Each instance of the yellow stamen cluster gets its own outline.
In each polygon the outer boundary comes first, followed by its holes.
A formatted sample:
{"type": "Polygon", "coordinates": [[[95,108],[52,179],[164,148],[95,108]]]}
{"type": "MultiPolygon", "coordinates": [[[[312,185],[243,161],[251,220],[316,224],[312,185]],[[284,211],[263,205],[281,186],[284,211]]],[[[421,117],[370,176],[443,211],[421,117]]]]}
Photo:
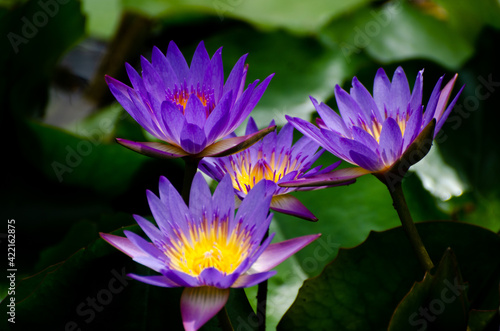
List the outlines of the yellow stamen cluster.
{"type": "Polygon", "coordinates": [[[178,239],[173,241],[172,245],[165,247],[165,253],[170,259],[170,267],[188,274],[195,277],[199,275],[204,269],[213,267],[225,274],[231,274],[248,256],[251,246],[251,238],[249,234],[245,229],[241,229],[238,225],[229,233],[228,222],[219,220],[211,221],[205,219],[199,224],[191,226],[188,234],[178,233],[178,239]]]}
{"type": "Polygon", "coordinates": [[[259,182],[262,180],[269,180],[277,182],[287,174],[300,168],[301,162],[296,158],[292,159],[289,153],[281,153],[278,155],[273,151],[270,156],[269,160],[259,152],[256,160],[251,159],[250,153],[243,153],[231,159],[231,165],[232,169],[226,169],[231,175],[233,186],[236,189],[241,191],[246,194],[259,182]]]}

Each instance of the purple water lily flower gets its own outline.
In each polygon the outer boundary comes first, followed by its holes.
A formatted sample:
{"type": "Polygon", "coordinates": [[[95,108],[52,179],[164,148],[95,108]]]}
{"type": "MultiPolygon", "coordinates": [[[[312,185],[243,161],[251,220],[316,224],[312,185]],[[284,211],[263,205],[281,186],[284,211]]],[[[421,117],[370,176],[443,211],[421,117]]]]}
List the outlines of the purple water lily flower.
{"type": "Polygon", "coordinates": [[[140,216],[134,215],[136,221],[149,238],[151,243],[133,232],[124,231],[125,237],[100,233],[103,239],[138,262],[156,271],[160,275],[148,276],[129,274],[131,278],[152,285],[164,287],[185,287],[181,297],[181,311],[183,323],[186,330],[197,330],[222,309],[227,302],[230,288],[239,288],[253,286],[273,276],[276,272],[271,270],[290,256],[319,237],[318,233],[271,244],[274,233],[262,242],[264,236],[268,229],[272,216],[268,214],[271,196],[266,194],[266,182],[263,181],[256,185],[241,204],[235,215],[234,194],[230,176],[225,176],[215,190],[213,196],[201,173],[196,173],[190,192],[191,203],[188,208],[177,191],[165,177],[161,177],[159,185],[159,197],[148,190],[147,197],[152,213],[159,228],[140,216]]]}
{"type": "MultiPolygon", "coordinates": [[[[221,181],[227,173],[231,176],[233,186],[239,198],[244,199],[254,186],[262,180],[267,180],[278,183],[299,179],[330,172],[338,166],[340,161],[321,170],[321,165],[311,169],[312,165],[320,156],[324,150],[317,152],[319,145],[307,137],[302,137],[294,144],[292,143],[293,137],[293,126],[288,123],[277,134],[275,130],[247,149],[235,154],[220,158],[206,158],[201,161],[199,168],[216,181],[221,181]]],[[[273,195],[271,202],[271,209],[280,212],[309,220],[316,221],[317,219],[297,198],[289,194],[291,191],[320,189],[325,187],[286,188],[268,184],[269,194],[273,195]]],[[[258,131],[255,121],[250,116],[246,129],[245,135],[251,135],[258,131]]],[[[275,125],[273,120],[269,126],[275,125]]]]}
{"type": "Polygon", "coordinates": [[[236,63],[224,84],[224,74],[220,47],[210,59],[203,42],[199,43],[189,66],[175,43],[171,40],[165,56],[157,47],[153,47],[151,63],[141,56],[142,77],[126,62],[126,69],[133,88],[128,86],[109,76],[104,77],[111,92],[128,113],[150,134],[165,143],[155,142],[135,142],[124,139],[116,139],[119,143],[142,154],[160,158],[174,158],[188,156],[198,158],[225,155],[240,150],[269,132],[273,128],[267,128],[251,136],[220,140],[232,132],[244,121],[260,99],[274,74],[270,75],[260,85],[258,79],[245,88],[247,69],[245,62],[247,55],[243,55],[236,63]]]}
{"type": "Polygon", "coordinates": [[[334,90],[340,113],[340,116],[328,106],[311,97],[312,102],[320,116],[317,120],[317,127],[304,120],[287,116],[287,120],[298,130],[315,141],[332,154],[359,167],[340,169],[330,173],[280,184],[284,186],[323,185],[341,180],[351,179],[370,173],[380,176],[389,172],[393,174],[398,171],[397,176],[402,176],[412,164],[416,163],[427,153],[434,138],[442,127],[454,106],[463,88],[459,91],[450,104],[446,107],[457,77],[456,75],[441,89],[443,77],[438,80],[424,109],[422,102],[423,78],[423,70],[419,71],[412,93],[403,69],[399,66],[395,72],[391,82],[382,68],[377,71],[374,82],[373,96],[354,76],[349,94],[337,85],[334,90]]]}

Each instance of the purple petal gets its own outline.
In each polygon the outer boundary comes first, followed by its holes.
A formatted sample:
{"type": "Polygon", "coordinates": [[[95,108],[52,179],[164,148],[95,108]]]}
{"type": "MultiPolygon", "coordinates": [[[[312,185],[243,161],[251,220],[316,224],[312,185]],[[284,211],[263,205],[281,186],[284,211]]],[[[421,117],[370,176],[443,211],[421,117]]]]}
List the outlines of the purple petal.
{"type": "Polygon", "coordinates": [[[407,147],[411,144],[421,131],[422,125],[423,106],[420,106],[420,109],[415,110],[411,116],[406,124],[406,127],[404,132],[403,141],[402,151],[406,150],[407,147]]]}
{"type": "Polygon", "coordinates": [[[275,130],[276,126],[271,126],[273,127],[268,127],[261,130],[248,136],[243,136],[224,139],[217,142],[207,147],[204,151],[197,156],[199,157],[218,157],[225,156],[239,152],[249,147],[258,141],[267,134],[275,130]]]}
{"type": "Polygon", "coordinates": [[[435,137],[446,121],[450,113],[454,107],[457,101],[465,86],[464,84],[452,101],[449,105],[448,107],[441,117],[436,125],[436,127],[434,133],[434,137],[435,137]]]}
{"type": "Polygon", "coordinates": [[[197,154],[203,151],[206,146],[207,141],[205,135],[204,130],[198,126],[194,124],[186,123],[183,128],[181,132],[181,148],[185,151],[190,154],[197,154]]]}
{"type": "Polygon", "coordinates": [[[171,288],[174,287],[180,287],[180,285],[174,282],[168,278],[162,275],[147,276],[143,276],[134,274],[127,274],[127,276],[131,278],[147,284],[155,286],[171,288]]]}
{"type": "Polygon", "coordinates": [[[434,115],[434,119],[435,117],[438,122],[441,117],[448,101],[454,86],[456,80],[458,75],[456,73],[455,75],[445,86],[441,91],[439,96],[434,115]]]}
{"type": "MultiPolygon", "coordinates": [[[[262,240],[262,239],[268,230],[274,215],[272,212],[269,212],[268,217],[262,220],[256,224],[256,227],[253,234],[254,238],[258,238],[262,240]]],[[[268,239],[270,238],[274,238],[275,233],[273,233],[269,235],[268,239]]],[[[261,244],[261,248],[264,245],[265,241],[261,244]]],[[[277,187],[275,183],[273,184],[277,187]]]]}
{"type": "Polygon", "coordinates": [[[161,200],[154,194],[151,191],[147,190],[146,193],[149,206],[152,214],[155,220],[163,233],[170,237],[175,237],[176,235],[172,230],[172,222],[178,221],[173,219],[172,220],[170,211],[168,210],[165,202],[161,200]]]}
{"type": "Polygon", "coordinates": [[[178,79],[178,81],[182,82],[189,77],[189,68],[185,59],[181,52],[177,46],[172,40],[169,44],[167,50],[166,57],[172,68],[175,72],[178,79]]]}
{"type": "Polygon", "coordinates": [[[112,94],[122,106],[130,115],[133,119],[146,129],[148,129],[151,125],[151,121],[148,114],[143,112],[144,107],[137,107],[132,100],[131,95],[136,95],[135,91],[126,85],[119,81],[111,77],[106,75],[105,78],[106,82],[108,85],[112,94]]]}
{"type": "Polygon", "coordinates": [[[194,218],[201,221],[206,217],[209,221],[212,217],[212,197],[210,189],[202,174],[197,172],[194,177],[191,188],[189,202],[190,200],[190,210],[194,218]]]}
{"type": "Polygon", "coordinates": [[[203,284],[197,278],[190,275],[181,271],[180,271],[173,269],[169,269],[167,270],[163,270],[162,273],[167,278],[183,287],[194,287],[203,286],[203,284]]]}
{"type": "Polygon", "coordinates": [[[224,77],[222,57],[221,53],[223,48],[219,48],[214,54],[205,72],[205,76],[203,81],[203,85],[207,86],[211,86],[214,90],[214,97],[216,102],[218,102],[222,95],[224,83],[224,77]]]}
{"type": "Polygon", "coordinates": [[[257,144],[258,148],[253,148],[251,152],[252,152],[252,160],[258,160],[262,165],[267,164],[268,159],[257,156],[260,149],[264,155],[270,155],[274,151],[278,154],[283,146],[277,145],[277,136],[276,130],[267,135],[257,144]],[[280,150],[275,150],[279,146],[280,150]]]}
{"type": "Polygon", "coordinates": [[[383,165],[382,162],[369,157],[368,158],[366,154],[354,151],[351,150],[349,154],[350,158],[353,162],[355,164],[370,171],[375,171],[383,169],[383,165]]]}
{"type": "Polygon", "coordinates": [[[202,84],[204,79],[205,71],[210,62],[210,58],[207,52],[203,40],[198,45],[195,51],[191,62],[190,71],[190,79],[187,83],[190,85],[194,86],[198,83],[202,84]]]}
{"type": "Polygon", "coordinates": [[[292,152],[291,157],[294,158],[301,158],[306,157],[305,162],[306,162],[303,166],[303,168],[309,168],[322,154],[325,151],[322,149],[316,153],[319,146],[317,142],[313,140],[306,136],[303,136],[293,144],[292,152]]]}
{"type": "MultiPolygon", "coordinates": [[[[255,245],[252,253],[250,253],[250,257],[244,260],[244,261],[235,271],[235,273],[244,274],[249,274],[249,270],[251,267],[258,259],[268,247],[273,239],[274,239],[275,233],[271,233],[266,239],[262,241],[260,246],[255,245]]],[[[268,230],[269,224],[268,222],[266,227],[261,227],[262,236],[268,230]]],[[[272,217],[272,212],[268,218],[269,223],[273,216],[272,217]]],[[[256,238],[256,236],[253,237],[256,238]]]]}
{"type": "Polygon", "coordinates": [[[391,97],[390,92],[391,84],[385,72],[382,68],[379,68],[377,72],[374,80],[373,93],[373,97],[376,104],[380,112],[380,116],[382,119],[386,119],[385,112],[386,107],[386,103],[391,97]]]}
{"type": "Polygon", "coordinates": [[[236,280],[239,276],[239,274],[234,274],[234,273],[226,275],[221,272],[215,268],[206,268],[200,273],[199,277],[204,285],[216,287],[220,289],[229,288],[236,280]]]}
{"type": "Polygon", "coordinates": [[[250,223],[254,223],[261,222],[266,219],[269,212],[269,208],[272,194],[266,194],[269,188],[265,186],[271,181],[262,180],[254,186],[246,196],[239,208],[235,217],[236,222],[242,220],[242,225],[243,227],[250,223]]]}
{"type": "Polygon", "coordinates": [[[144,117],[146,125],[144,125],[140,122],[138,122],[145,130],[157,138],[161,140],[167,141],[169,139],[165,134],[165,128],[163,124],[159,122],[158,112],[161,111],[161,106],[153,97],[153,102],[156,105],[152,105],[149,97],[149,93],[146,92],[147,96],[141,95],[132,90],[133,91],[129,91],[129,98],[133,103],[135,107],[139,110],[144,117]]]}
{"type": "Polygon", "coordinates": [[[433,90],[426,106],[425,105],[425,110],[423,120],[423,124],[422,122],[423,127],[426,127],[434,117],[438,100],[440,95],[440,89],[444,76],[440,77],[433,90]]]}
{"type": "MultiPolygon", "coordinates": [[[[166,238],[162,231],[161,231],[154,225],[151,222],[144,218],[138,215],[133,215],[135,220],[144,232],[151,240],[157,247],[161,247],[166,240],[166,238]]],[[[157,223],[159,224],[167,221],[156,219],[157,223]]],[[[170,232],[166,232],[167,234],[170,232]]]]}
{"type": "Polygon", "coordinates": [[[344,138],[340,138],[340,145],[342,145],[345,151],[347,151],[349,158],[356,164],[368,170],[378,170],[383,165],[376,152],[371,149],[367,146],[358,141],[344,138]]]}
{"type": "Polygon", "coordinates": [[[116,138],[117,142],[126,147],[141,154],[149,156],[156,158],[165,159],[177,158],[182,157],[188,155],[185,151],[175,146],[156,142],[135,142],[119,138],[116,138]]]}
{"type": "Polygon", "coordinates": [[[390,105],[389,110],[393,117],[397,114],[399,114],[401,118],[406,118],[406,113],[409,102],[411,97],[410,90],[407,78],[402,68],[398,67],[394,73],[390,93],[391,97],[389,99],[390,105]]]}
{"type": "Polygon", "coordinates": [[[412,113],[419,110],[422,104],[423,84],[423,71],[425,70],[421,70],[417,75],[413,90],[410,101],[409,105],[410,109],[410,116],[414,114],[412,113]]]}
{"type": "Polygon", "coordinates": [[[146,93],[147,89],[145,88],[144,83],[140,75],[139,74],[129,63],[125,63],[126,70],[127,74],[128,75],[134,89],[140,94],[146,93]]]}
{"type": "Polygon", "coordinates": [[[193,288],[185,288],[181,297],[181,311],[184,327],[186,331],[194,331],[199,329],[222,309],[226,303],[229,297],[229,289],[220,289],[213,287],[197,287],[193,288]]]}
{"type": "Polygon", "coordinates": [[[369,91],[362,85],[355,76],[352,81],[353,86],[350,91],[350,93],[353,98],[360,106],[363,110],[366,117],[370,118],[374,115],[378,121],[382,122],[383,120],[382,115],[378,107],[369,91]]]}
{"type": "Polygon", "coordinates": [[[184,234],[189,233],[188,231],[187,221],[191,219],[191,214],[188,208],[180,195],[174,188],[173,190],[169,190],[170,192],[168,198],[168,205],[171,215],[170,219],[175,220],[175,226],[179,227],[184,234]]]}
{"type": "Polygon", "coordinates": [[[302,119],[297,117],[293,118],[285,114],[287,121],[293,125],[295,129],[296,129],[304,135],[315,141],[320,145],[330,151],[332,150],[330,143],[325,139],[322,133],[319,128],[308,122],[302,119]]]}
{"type": "Polygon", "coordinates": [[[186,119],[181,110],[175,105],[169,101],[164,101],[161,106],[162,114],[161,113],[163,123],[165,128],[167,138],[169,138],[168,142],[173,144],[180,145],[181,131],[186,122],[186,119]]]}
{"type": "Polygon", "coordinates": [[[247,64],[245,64],[243,71],[243,73],[239,89],[235,97],[235,99],[238,99],[242,94],[245,88],[246,79],[249,65],[247,64]]]}
{"type": "Polygon", "coordinates": [[[257,104],[267,88],[271,80],[274,76],[274,74],[271,74],[258,85],[253,92],[250,97],[250,98],[243,111],[236,119],[236,121],[233,121],[231,128],[235,128],[232,131],[238,127],[248,116],[257,104]]]}
{"type": "Polygon", "coordinates": [[[312,221],[316,221],[319,219],[306,208],[297,198],[293,196],[288,194],[283,195],[277,195],[272,198],[270,208],[275,211],[294,216],[307,220],[312,221]]]}
{"type": "Polygon", "coordinates": [[[254,117],[250,117],[248,120],[245,132],[245,135],[249,135],[258,131],[258,128],[254,119],[252,118],[254,117]]]}
{"type": "MultiPolygon", "coordinates": [[[[286,123],[281,129],[277,135],[277,139],[276,146],[279,146],[280,148],[284,147],[284,148],[288,149],[292,146],[293,142],[293,127],[290,123],[286,123]]],[[[311,140],[307,138],[307,142],[310,142],[311,140]]],[[[294,148],[298,147],[295,144],[294,148]]]]}
{"type": "Polygon", "coordinates": [[[203,172],[218,182],[220,182],[226,173],[225,169],[226,167],[226,158],[221,158],[205,157],[201,159],[198,169],[203,172]]]}
{"type": "Polygon", "coordinates": [[[270,278],[276,274],[278,272],[274,271],[267,271],[269,272],[265,272],[250,274],[246,274],[240,275],[240,277],[236,280],[232,286],[234,288],[242,288],[251,287],[256,285],[270,278]]]}
{"type": "Polygon", "coordinates": [[[378,151],[379,144],[375,138],[373,136],[363,129],[357,126],[352,127],[353,139],[360,142],[369,148],[374,151],[378,151]]]}
{"type": "Polygon", "coordinates": [[[349,168],[345,168],[337,170],[327,173],[323,173],[315,175],[310,177],[297,179],[297,180],[286,182],[280,182],[278,185],[282,187],[303,187],[322,186],[326,186],[338,184],[345,184],[354,182],[355,178],[371,173],[371,171],[365,169],[360,167],[354,167],[349,168]]]}
{"type": "Polygon", "coordinates": [[[234,191],[230,175],[226,174],[222,179],[217,186],[215,190],[212,198],[213,204],[215,210],[213,210],[214,214],[220,218],[221,220],[227,217],[231,222],[234,217],[234,191]]]}
{"type": "Polygon", "coordinates": [[[121,251],[132,258],[143,256],[148,256],[145,252],[136,246],[127,238],[110,234],[99,233],[102,238],[114,247],[121,251]]]}
{"type": "Polygon", "coordinates": [[[176,228],[180,228],[183,233],[188,233],[189,230],[186,223],[190,216],[189,210],[184,201],[177,190],[169,181],[165,176],[160,176],[159,187],[160,199],[166,206],[165,211],[170,212],[170,216],[166,219],[175,221],[175,223],[171,223],[165,224],[165,227],[170,226],[175,226],[176,228]]]}
{"type": "Polygon", "coordinates": [[[340,113],[348,129],[354,125],[358,125],[360,119],[362,119],[365,123],[369,123],[371,119],[366,115],[356,101],[344,90],[338,85],[336,85],[335,90],[335,94],[340,113]]]}
{"type": "Polygon", "coordinates": [[[234,104],[229,106],[231,110],[228,117],[224,120],[228,122],[227,123],[223,134],[234,131],[246,118],[248,114],[244,114],[246,108],[258,82],[259,81],[254,81],[256,82],[251,83],[241,96],[239,96],[234,104]]]}
{"type": "Polygon", "coordinates": [[[321,129],[321,133],[325,142],[321,145],[331,153],[340,158],[348,162],[353,163],[349,155],[350,149],[350,144],[346,144],[344,141],[345,139],[350,140],[350,139],[345,138],[336,132],[325,129],[321,129]]]}
{"type": "Polygon", "coordinates": [[[322,234],[315,234],[313,235],[308,235],[269,245],[254,263],[248,271],[249,274],[258,273],[269,271],[306,246],[318,238],[322,234]]]}
{"type": "Polygon", "coordinates": [[[145,239],[138,235],[130,231],[124,229],[124,233],[129,240],[137,247],[141,249],[146,253],[155,259],[158,260],[160,259],[164,261],[165,256],[162,251],[161,251],[151,243],[145,240],[145,239]]]}
{"type": "Polygon", "coordinates": [[[399,159],[402,153],[402,144],[403,140],[401,131],[399,126],[397,122],[392,118],[388,118],[384,123],[382,127],[379,143],[380,147],[380,153],[383,160],[386,165],[392,165],[395,161],[399,159]]]}
{"type": "MultiPolygon", "coordinates": [[[[200,99],[195,95],[191,94],[186,105],[185,110],[185,116],[187,124],[193,124],[198,127],[203,128],[205,124],[207,118],[205,113],[205,109],[200,99]]],[[[182,141],[182,136],[181,139],[182,141]]]]}
{"type": "Polygon", "coordinates": [[[175,72],[168,61],[163,53],[154,45],[152,53],[152,64],[155,69],[163,81],[164,86],[167,88],[173,88],[174,84],[178,84],[179,80],[177,77],[175,72]]]}
{"type": "Polygon", "coordinates": [[[233,91],[233,97],[236,98],[239,89],[242,81],[244,70],[245,62],[248,54],[242,55],[234,66],[224,86],[223,91],[223,95],[227,93],[231,90],[233,91]]]}
{"type": "Polygon", "coordinates": [[[229,127],[228,118],[231,110],[232,90],[222,97],[220,101],[207,118],[204,126],[204,130],[208,141],[210,143],[224,137],[228,132],[227,128],[229,127]]]}
{"type": "Polygon", "coordinates": [[[165,98],[166,91],[165,90],[162,79],[158,74],[151,63],[141,56],[141,65],[143,72],[143,82],[146,89],[153,97],[161,103],[165,98]]]}

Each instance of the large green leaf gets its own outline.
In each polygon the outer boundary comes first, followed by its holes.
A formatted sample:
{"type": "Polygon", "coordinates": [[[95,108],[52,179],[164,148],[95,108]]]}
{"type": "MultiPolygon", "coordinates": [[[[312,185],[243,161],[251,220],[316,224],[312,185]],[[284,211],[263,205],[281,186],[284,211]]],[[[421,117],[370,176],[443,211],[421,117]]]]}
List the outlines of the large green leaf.
{"type": "Polygon", "coordinates": [[[338,0],[333,1],[323,0],[315,0],[306,2],[298,0],[284,1],[272,1],[258,0],[254,1],[232,0],[215,0],[210,2],[197,0],[180,1],[176,0],[167,1],[157,0],[145,0],[139,1],[121,0],[125,8],[137,10],[155,17],[168,17],[190,12],[199,12],[212,15],[217,15],[221,21],[227,18],[239,19],[255,25],[262,29],[281,28],[297,33],[304,34],[316,32],[331,19],[343,13],[354,9],[368,2],[368,0],[359,0],[346,2],[338,0]]]}
{"type": "MultiPolygon", "coordinates": [[[[279,324],[278,329],[329,330],[386,330],[394,309],[409,290],[415,281],[421,280],[423,275],[402,229],[399,227],[385,232],[373,232],[363,244],[351,249],[342,249],[336,259],[324,269],[320,275],[305,282],[295,302],[279,324]]],[[[449,246],[456,254],[464,281],[469,283],[468,296],[473,309],[493,309],[499,305],[498,284],[500,269],[500,237],[486,229],[464,223],[454,222],[426,222],[417,224],[417,228],[433,261],[438,261],[449,246]]]]}
{"type": "MultiPolygon", "coordinates": [[[[359,244],[366,239],[370,231],[383,231],[400,225],[396,212],[392,206],[392,201],[386,187],[373,176],[362,176],[354,184],[307,192],[296,192],[295,196],[318,217],[319,221],[315,223],[305,222],[291,216],[275,213],[279,228],[286,238],[292,238],[307,233],[323,233],[322,237],[295,255],[307,275],[314,276],[318,274],[328,262],[335,257],[340,247],[351,247],[359,244]]],[[[431,195],[422,188],[417,176],[412,175],[404,180],[403,187],[414,221],[446,219],[446,215],[437,209],[435,202],[431,195]]],[[[334,163],[337,159],[329,153],[324,153],[316,163],[326,166],[334,163]]],[[[344,163],[344,167],[351,166],[344,163]]]]}
{"type": "Polygon", "coordinates": [[[435,330],[463,330],[467,329],[469,313],[467,297],[467,288],[462,279],[456,259],[451,249],[447,249],[434,273],[427,272],[421,282],[417,282],[403,299],[396,309],[391,319],[388,329],[389,331],[408,330],[420,330],[421,328],[435,330]]]}
{"type": "Polygon", "coordinates": [[[436,4],[441,5],[445,12],[447,20],[456,27],[461,34],[468,36],[474,36],[485,25],[490,25],[496,28],[500,28],[500,21],[497,19],[500,14],[500,4],[494,0],[487,0],[475,2],[474,3],[464,0],[455,1],[447,0],[436,0],[436,4]]]}
{"type": "Polygon", "coordinates": [[[404,1],[393,1],[377,9],[364,8],[359,11],[352,13],[332,22],[324,29],[323,34],[326,42],[339,44],[343,53],[347,58],[352,59],[361,51],[365,51],[377,61],[384,63],[388,63],[413,59],[428,59],[438,63],[445,68],[456,69],[462,65],[473,53],[473,47],[470,41],[457,32],[452,26],[424,12],[417,7],[404,1]]]}

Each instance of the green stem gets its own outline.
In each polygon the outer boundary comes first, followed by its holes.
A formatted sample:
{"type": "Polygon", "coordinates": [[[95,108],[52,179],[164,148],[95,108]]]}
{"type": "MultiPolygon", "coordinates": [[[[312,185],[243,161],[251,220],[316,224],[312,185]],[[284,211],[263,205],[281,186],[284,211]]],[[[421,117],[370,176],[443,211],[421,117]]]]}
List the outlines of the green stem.
{"type": "MultiPolygon", "coordinates": [[[[267,301],[268,283],[268,279],[258,284],[257,299],[257,320],[260,321],[258,329],[260,331],[266,331],[266,315],[267,301]]],[[[268,238],[269,234],[269,228],[264,236],[262,241],[264,241],[268,238]]]]}
{"type": "Polygon", "coordinates": [[[228,315],[226,307],[223,307],[218,313],[217,315],[219,323],[220,328],[225,331],[232,331],[234,330],[230,321],[229,315],[228,315]]]}
{"type": "Polygon", "coordinates": [[[400,181],[389,184],[382,180],[387,186],[393,201],[393,205],[398,214],[404,231],[407,236],[421,266],[424,271],[430,271],[434,266],[432,261],[424,245],[413,221],[407,204],[404,195],[401,183],[400,181]]]}
{"type": "Polygon", "coordinates": [[[181,195],[185,203],[189,206],[189,199],[191,186],[195,175],[197,171],[200,160],[199,158],[192,158],[186,157],[185,159],[184,157],[185,165],[183,183],[181,195]]]}

